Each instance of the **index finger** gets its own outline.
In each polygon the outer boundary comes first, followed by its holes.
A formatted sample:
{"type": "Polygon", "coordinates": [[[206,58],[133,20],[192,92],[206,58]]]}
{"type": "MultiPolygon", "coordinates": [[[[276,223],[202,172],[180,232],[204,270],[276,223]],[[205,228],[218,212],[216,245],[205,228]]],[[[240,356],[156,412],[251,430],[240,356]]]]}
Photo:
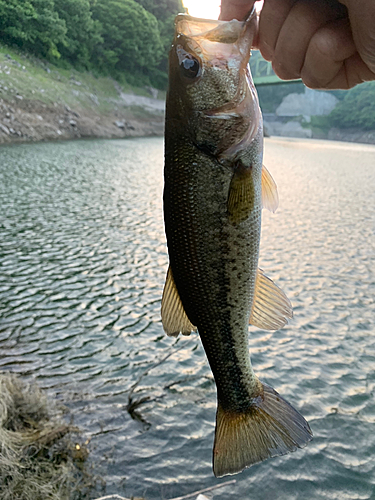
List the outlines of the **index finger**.
{"type": "Polygon", "coordinates": [[[251,11],[254,5],[256,0],[222,0],[221,5],[221,13],[219,19],[222,20],[229,21],[233,19],[243,20],[247,14],[251,11]]]}

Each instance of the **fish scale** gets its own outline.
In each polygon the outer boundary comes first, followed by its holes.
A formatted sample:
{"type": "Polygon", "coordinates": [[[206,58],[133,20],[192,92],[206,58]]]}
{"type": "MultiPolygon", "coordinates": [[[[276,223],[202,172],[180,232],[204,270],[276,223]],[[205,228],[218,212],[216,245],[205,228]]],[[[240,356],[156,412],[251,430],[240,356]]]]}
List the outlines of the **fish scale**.
{"type": "Polygon", "coordinates": [[[214,475],[219,476],[240,472],[246,467],[270,457],[287,453],[305,445],[311,438],[310,428],[302,416],[272,388],[260,382],[251,365],[248,344],[249,322],[258,327],[274,330],[283,326],[292,315],[290,303],[283,292],[258,269],[262,206],[275,210],[277,205],[276,185],[267,170],[262,166],[263,146],[262,120],[255,90],[247,64],[254,32],[254,14],[246,22],[232,21],[228,23],[201,20],[180,14],[176,19],[176,32],[170,55],[169,87],[166,105],[164,215],[170,265],[162,300],[162,323],[168,335],[188,334],[198,329],[216,384],[218,404],[213,460],[214,475]]]}
{"type": "MultiPolygon", "coordinates": [[[[166,146],[166,164],[173,167],[165,171],[169,188],[165,191],[164,202],[168,209],[165,222],[173,275],[187,314],[192,323],[197,326],[218,386],[223,387],[222,402],[229,401],[237,391],[236,401],[242,395],[242,403],[249,401],[250,390],[245,388],[244,381],[248,386],[253,377],[243,377],[249,370],[248,341],[248,322],[253,291],[255,283],[250,283],[256,271],[258,256],[257,251],[260,232],[260,210],[251,218],[237,228],[229,222],[226,206],[232,172],[214,160],[196,152],[192,160],[192,148],[186,148],[186,154],[179,150],[177,155],[173,155],[174,147],[170,159],[168,146],[166,146]],[[227,378],[228,358],[228,350],[233,357],[233,377],[227,378]],[[247,362],[243,368],[236,355],[238,351],[247,355],[240,358],[247,362]],[[174,156],[186,158],[177,168],[174,156]],[[248,234],[254,234],[254,238],[249,239],[248,234]],[[218,336],[223,336],[222,341],[217,341],[218,336]],[[236,266],[237,272],[231,271],[236,266]],[[232,286],[235,279],[236,287],[232,286]]],[[[176,139],[181,136],[177,132],[176,139]]]]}

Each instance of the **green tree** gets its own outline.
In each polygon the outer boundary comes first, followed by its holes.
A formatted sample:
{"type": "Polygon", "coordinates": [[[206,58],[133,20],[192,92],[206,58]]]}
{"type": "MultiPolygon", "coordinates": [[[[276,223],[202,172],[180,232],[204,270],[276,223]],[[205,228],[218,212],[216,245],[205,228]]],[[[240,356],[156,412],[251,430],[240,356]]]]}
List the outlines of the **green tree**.
{"type": "Polygon", "coordinates": [[[180,12],[185,12],[181,0],[136,0],[136,2],[143,6],[145,10],[152,13],[158,20],[165,20],[170,17],[175,15],[180,12]]]}
{"type": "Polygon", "coordinates": [[[101,23],[102,29],[103,45],[97,55],[97,63],[102,69],[118,75],[124,72],[134,80],[147,76],[151,79],[163,55],[163,50],[156,18],[133,0],[98,0],[92,3],[93,18],[101,23]]]}
{"type": "Polygon", "coordinates": [[[92,19],[91,7],[89,0],[58,0],[55,4],[55,9],[60,19],[64,20],[66,25],[67,31],[66,36],[64,41],[58,44],[58,49],[62,57],[74,64],[88,68],[90,64],[92,53],[103,41],[100,34],[101,26],[99,22],[92,19]]]}
{"type": "Polygon", "coordinates": [[[174,33],[174,20],[177,13],[184,12],[184,8],[181,0],[135,0],[141,5],[149,12],[150,12],[157,18],[158,22],[160,37],[163,49],[163,54],[157,69],[154,71],[153,78],[153,83],[160,88],[166,88],[168,79],[167,76],[168,60],[168,56],[174,33]]]}
{"type": "Polygon", "coordinates": [[[66,27],[65,22],[60,18],[54,8],[54,0],[0,0],[0,38],[6,43],[15,44],[34,53],[39,56],[46,57],[50,59],[59,58],[60,54],[56,45],[65,43],[66,27]]]}
{"type": "Polygon", "coordinates": [[[357,128],[363,130],[371,130],[375,129],[375,82],[368,82],[357,86],[347,92],[343,100],[339,102],[336,107],[327,118],[330,124],[339,128],[357,128]]]}

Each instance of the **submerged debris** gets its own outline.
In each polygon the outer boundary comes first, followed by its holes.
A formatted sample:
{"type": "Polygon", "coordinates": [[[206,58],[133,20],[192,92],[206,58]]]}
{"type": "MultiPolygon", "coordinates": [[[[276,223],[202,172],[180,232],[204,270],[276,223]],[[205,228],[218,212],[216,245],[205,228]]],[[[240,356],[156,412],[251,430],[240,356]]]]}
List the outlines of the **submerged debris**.
{"type": "Polygon", "coordinates": [[[5,500],[69,500],[85,498],[91,487],[90,475],[84,471],[83,464],[88,454],[86,446],[73,441],[71,434],[78,432],[77,428],[65,423],[62,417],[62,410],[48,400],[46,395],[34,384],[28,384],[11,374],[0,374],[0,499],[5,500]]]}

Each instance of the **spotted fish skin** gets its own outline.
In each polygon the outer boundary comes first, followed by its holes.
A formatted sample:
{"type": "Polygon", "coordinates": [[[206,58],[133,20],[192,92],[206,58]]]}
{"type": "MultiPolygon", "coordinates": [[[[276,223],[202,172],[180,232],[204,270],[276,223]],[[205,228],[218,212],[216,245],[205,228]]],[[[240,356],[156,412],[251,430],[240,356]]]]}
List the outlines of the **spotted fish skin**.
{"type": "Polygon", "coordinates": [[[229,188],[233,172],[199,150],[190,148],[188,140],[179,142],[183,131],[175,130],[173,135],[166,143],[166,161],[165,178],[169,180],[164,191],[165,221],[171,267],[176,285],[186,312],[192,324],[198,328],[217,385],[219,398],[225,406],[248,405],[256,383],[248,353],[248,325],[255,284],[255,279],[258,261],[260,231],[261,197],[260,188],[256,194],[258,207],[244,223],[236,225],[229,221],[227,206],[229,188]]]}
{"type": "Polygon", "coordinates": [[[248,349],[248,322],[263,328],[278,329],[291,317],[290,304],[283,293],[258,268],[262,206],[274,207],[276,185],[263,166],[263,137],[262,120],[256,93],[247,64],[256,22],[253,14],[246,22],[233,21],[229,23],[203,20],[181,15],[176,18],[176,32],[170,55],[169,88],[166,105],[164,215],[170,265],[162,302],[162,319],[164,328],[168,335],[188,334],[197,328],[217,386],[218,406],[213,460],[215,476],[237,473],[256,462],[294,450],[305,445],[312,436],[307,422],[297,411],[271,388],[260,382],[252,369],[248,349]]]}

